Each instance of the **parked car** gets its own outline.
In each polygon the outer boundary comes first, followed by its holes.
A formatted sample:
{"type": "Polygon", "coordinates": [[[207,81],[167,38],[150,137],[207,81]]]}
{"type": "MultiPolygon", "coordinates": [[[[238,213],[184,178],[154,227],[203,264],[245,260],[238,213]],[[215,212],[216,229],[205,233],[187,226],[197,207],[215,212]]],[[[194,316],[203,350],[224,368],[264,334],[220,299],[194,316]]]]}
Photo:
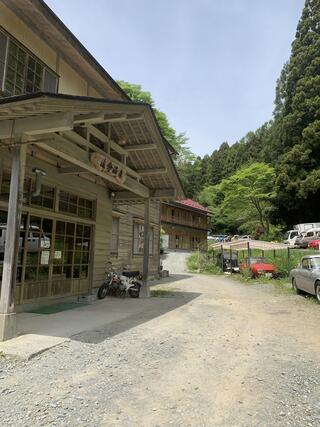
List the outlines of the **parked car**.
{"type": "Polygon", "coordinates": [[[289,246],[295,247],[295,242],[299,235],[299,231],[297,230],[290,230],[285,233],[283,243],[286,244],[291,245],[289,246]]]}
{"type": "Polygon", "coordinates": [[[297,268],[291,270],[290,275],[292,285],[293,289],[299,294],[302,290],[303,291],[316,296],[318,302],[320,303],[320,255],[310,255],[302,258],[301,262],[297,268]]]}
{"type": "Polygon", "coordinates": [[[277,274],[277,269],[275,265],[271,263],[270,263],[263,257],[248,257],[244,259],[244,261],[240,263],[240,273],[244,273],[247,269],[254,278],[264,275],[267,277],[275,277],[277,274]]]}
{"type": "Polygon", "coordinates": [[[309,230],[302,233],[298,236],[295,242],[295,246],[299,248],[304,249],[308,248],[308,245],[311,240],[314,240],[320,237],[320,228],[315,228],[313,229],[309,229],[309,230]]]}
{"type": "MultiPolygon", "coordinates": [[[[38,226],[34,225],[29,225],[29,231],[27,239],[27,244],[28,252],[37,252],[44,249],[50,249],[51,245],[51,242],[49,237],[43,234],[38,226]]],[[[0,253],[5,251],[5,247],[7,230],[7,224],[1,222],[0,227],[0,253]]],[[[23,239],[20,233],[19,242],[19,248],[21,248],[23,244],[23,239]]],[[[23,226],[20,226],[20,230],[23,231],[23,226]]]]}
{"type": "Polygon", "coordinates": [[[251,240],[251,236],[249,235],[243,235],[239,237],[239,240],[251,240]]]}
{"type": "Polygon", "coordinates": [[[312,249],[319,250],[320,248],[320,239],[314,239],[316,240],[311,240],[308,245],[308,247],[312,249]]]}
{"type": "Polygon", "coordinates": [[[222,254],[221,252],[217,254],[217,266],[222,267],[223,272],[239,272],[238,258],[236,253],[229,254],[231,253],[227,252],[222,254]]]}

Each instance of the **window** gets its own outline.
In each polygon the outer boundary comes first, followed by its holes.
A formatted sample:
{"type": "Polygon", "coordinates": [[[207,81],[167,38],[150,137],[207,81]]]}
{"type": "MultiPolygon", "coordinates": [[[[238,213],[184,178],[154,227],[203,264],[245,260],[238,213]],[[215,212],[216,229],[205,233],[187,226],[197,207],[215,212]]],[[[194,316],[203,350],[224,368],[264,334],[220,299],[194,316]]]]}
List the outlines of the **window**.
{"type": "Polygon", "coordinates": [[[305,259],[302,260],[302,268],[305,269],[309,269],[309,260],[305,258],[305,259]]]}
{"type": "Polygon", "coordinates": [[[117,254],[118,253],[119,239],[119,229],[120,221],[118,217],[113,217],[112,220],[112,230],[111,249],[111,253],[117,254]]]}
{"type": "Polygon", "coordinates": [[[40,91],[57,92],[57,88],[58,78],[56,74],[47,67],[37,58],[28,51],[25,47],[2,31],[0,31],[0,89],[7,95],[18,95],[26,93],[30,93],[40,91]]]}
{"type": "Polygon", "coordinates": [[[133,228],[133,254],[143,254],[144,238],[144,225],[139,223],[134,223],[133,228]]]}
{"type": "Polygon", "coordinates": [[[153,255],[154,252],[153,252],[154,232],[153,227],[150,227],[149,232],[149,255],[153,255]]]}
{"type": "Polygon", "coordinates": [[[178,250],[180,243],[179,235],[175,235],[175,246],[178,250]]]}
{"type": "Polygon", "coordinates": [[[27,251],[25,265],[25,281],[28,282],[48,280],[49,275],[50,253],[52,238],[53,220],[32,216],[30,216],[30,221],[29,230],[27,238],[27,251]]]}
{"type": "MultiPolygon", "coordinates": [[[[41,191],[39,196],[31,197],[30,202],[32,205],[36,205],[42,207],[46,209],[53,209],[54,207],[54,202],[55,190],[53,187],[45,185],[41,185],[41,191]]],[[[34,186],[34,181],[32,184],[33,188],[34,186]]],[[[31,190],[34,191],[34,188],[31,190]]]]}
{"type": "Polygon", "coordinates": [[[60,191],[59,200],[59,211],[75,215],[84,218],[92,219],[94,215],[94,203],[92,200],[86,199],[70,193],[64,191],[60,191]]]}
{"type": "MultiPolygon", "coordinates": [[[[134,255],[143,254],[144,250],[144,225],[140,223],[134,223],[133,228],[133,253],[134,255]]],[[[149,255],[153,255],[153,246],[154,238],[153,240],[154,232],[152,227],[150,227],[149,232],[149,255]]]]}
{"type": "Polygon", "coordinates": [[[89,257],[91,233],[91,227],[86,225],[61,221],[57,221],[56,226],[56,230],[54,246],[53,273],[54,276],[61,276],[65,278],[87,278],[89,273],[89,257]]]}

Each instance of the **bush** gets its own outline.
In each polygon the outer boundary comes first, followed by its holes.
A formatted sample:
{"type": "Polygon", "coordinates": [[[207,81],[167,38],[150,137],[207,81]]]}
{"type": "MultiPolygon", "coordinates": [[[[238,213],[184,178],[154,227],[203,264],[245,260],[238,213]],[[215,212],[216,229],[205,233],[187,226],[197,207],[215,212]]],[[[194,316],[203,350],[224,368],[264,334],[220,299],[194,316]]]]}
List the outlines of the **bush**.
{"type": "Polygon", "coordinates": [[[187,262],[187,266],[189,271],[194,272],[198,272],[212,274],[219,274],[221,273],[221,269],[216,265],[216,261],[210,253],[199,253],[193,253],[188,257],[187,262]]]}

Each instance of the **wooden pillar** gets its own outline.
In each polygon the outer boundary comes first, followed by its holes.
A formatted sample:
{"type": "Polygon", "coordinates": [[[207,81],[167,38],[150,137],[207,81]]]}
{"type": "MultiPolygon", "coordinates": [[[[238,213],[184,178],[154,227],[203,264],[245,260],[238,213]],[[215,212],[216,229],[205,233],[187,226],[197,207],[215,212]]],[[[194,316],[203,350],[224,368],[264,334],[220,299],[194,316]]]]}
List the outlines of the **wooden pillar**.
{"type": "Polygon", "coordinates": [[[12,150],[12,162],[9,201],[7,220],[5,249],[1,290],[0,305],[0,342],[14,337],[16,333],[16,320],[14,310],[14,295],[16,282],[17,264],[19,249],[20,226],[23,198],[23,192],[25,168],[26,156],[26,146],[16,147],[12,150]]]}
{"type": "Polygon", "coordinates": [[[144,222],[144,243],[143,266],[143,270],[142,275],[143,281],[143,285],[141,289],[140,295],[143,297],[148,297],[150,296],[150,292],[148,282],[149,259],[149,241],[150,219],[150,199],[148,198],[149,199],[145,199],[144,222]]]}

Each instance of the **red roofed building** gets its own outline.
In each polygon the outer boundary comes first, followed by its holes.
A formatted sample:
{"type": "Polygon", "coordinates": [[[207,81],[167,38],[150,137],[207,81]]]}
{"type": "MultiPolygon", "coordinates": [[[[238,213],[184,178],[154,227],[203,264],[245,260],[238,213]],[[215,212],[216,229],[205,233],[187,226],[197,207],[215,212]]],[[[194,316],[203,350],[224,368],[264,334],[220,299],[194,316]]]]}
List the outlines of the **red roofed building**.
{"type": "Polygon", "coordinates": [[[164,233],[162,236],[163,248],[173,250],[195,250],[199,249],[203,250],[207,250],[207,235],[210,228],[210,219],[211,215],[208,209],[197,202],[189,199],[171,202],[162,203],[161,208],[161,228],[164,233]]]}

